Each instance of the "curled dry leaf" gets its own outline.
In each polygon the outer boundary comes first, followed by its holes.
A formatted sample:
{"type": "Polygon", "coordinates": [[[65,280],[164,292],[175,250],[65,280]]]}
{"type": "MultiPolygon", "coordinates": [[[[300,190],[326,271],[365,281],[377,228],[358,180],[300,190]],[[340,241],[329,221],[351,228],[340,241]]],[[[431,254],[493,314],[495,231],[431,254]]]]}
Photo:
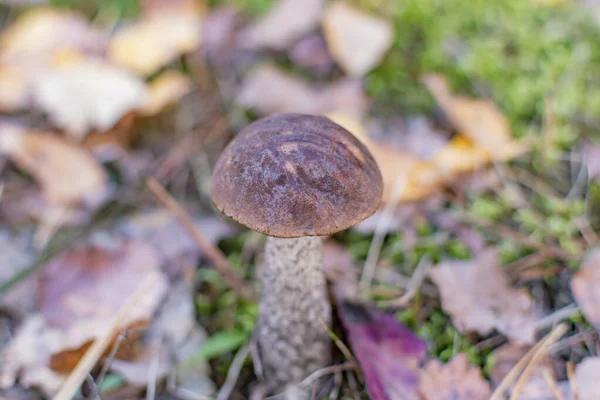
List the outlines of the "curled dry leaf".
{"type": "Polygon", "coordinates": [[[102,202],[108,194],[108,182],[106,174],[87,151],[75,144],[70,143],[59,137],[47,132],[32,131],[28,132],[23,128],[13,125],[5,124],[0,127],[0,152],[8,154],[17,165],[32,175],[40,184],[47,199],[51,204],[66,206],[80,205],[95,206],[102,202]]]}
{"type": "Polygon", "coordinates": [[[47,112],[55,123],[79,140],[92,129],[104,131],[110,129],[124,116],[129,112],[142,107],[146,95],[144,83],[136,77],[101,60],[87,59],[77,59],[64,65],[60,65],[40,74],[36,82],[33,96],[36,103],[47,112]]]}
{"type": "Polygon", "coordinates": [[[313,114],[325,113],[336,110],[342,110],[350,115],[361,115],[367,107],[366,98],[361,83],[355,80],[341,80],[326,87],[313,86],[270,65],[262,65],[253,71],[245,80],[237,96],[237,100],[241,105],[255,110],[262,115],[269,115],[275,113],[293,112],[313,114]]]}
{"type": "Polygon", "coordinates": [[[597,331],[600,331],[600,293],[598,290],[600,283],[600,249],[593,249],[584,259],[579,269],[572,278],[570,286],[574,297],[587,321],[594,325],[597,331]]]}
{"type": "Polygon", "coordinates": [[[267,14],[251,25],[240,33],[240,44],[244,47],[257,49],[258,48],[268,48],[272,49],[283,50],[287,48],[297,40],[317,27],[324,5],[324,0],[279,0],[267,14]]]}
{"type": "Polygon", "coordinates": [[[450,121],[458,131],[489,153],[489,157],[495,161],[502,161],[510,159],[525,153],[528,149],[526,143],[515,141],[512,136],[512,132],[508,121],[494,103],[483,100],[454,95],[451,91],[446,81],[442,76],[434,74],[424,75],[422,80],[434,97],[450,121]]]}
{"type": "Polygon", "coordinates": [[[460,332],[468,332],[475,331],[484,335],[489,334],[495,329],[507,336],[511,342],[518,344],[531,344],[534,340],[534,320],[532,312],[532,302],[529,295],[510,287],[509,281],[500,264],[496,253],[492,248],[481,252],[476,259],[465,261],[444,261],[428,273],[440,291],[442,308],[451,316],[454,325],[460,332]]]}
{"type": "Polygon", "coordinates": [[[167,7],[165,2],[156,2],[163,4],[162,8],[158,5],[148,8],[148,12],[145,17],[131,25],[123,28],[114,35],[108,45],[108,56],[113,62],[138,74],[144,76],[150,75],[174,60],[181,55],[193,51],[199,46],[201,37],[201,20],[202,8],[195,8],[191,2],[178,2],[182,7],[167,7]],[[190,3],[189,8],[185,3],[190,3]]]}
{"type": "Polygon", "coordinates": [[[367,14],[343,1],[335,1],[327,10],[323,18],[322,25],[329,49],[333,57],[345,72],[349,75],[359,77],[364,75],[378,64],[392,45],[394,32],[390,23],[382,19],[367,14]]]}
{"type": "Polygon", "coordinates": [[[420,387],[420,392],[424,400],[451,400],[455,399],[468,400],[488,400],[491,395],[490,385],[483,378],[480,369],[469,365],[466,354],[461,353],[454,356],[448,363],[444,365],[437,359],[429,360],[426,364],[421,374],[420,387]]]}
{"type": "Polygon", "coordinates": [[[153,79],[149,84],[147,90],[147,95],[142,110],[142,114],[149,116],[156,115],[169,105],[173,104],[190,92],[192,83],[189,77],[178,71],[172,70],[163,73],[153,79]]]}

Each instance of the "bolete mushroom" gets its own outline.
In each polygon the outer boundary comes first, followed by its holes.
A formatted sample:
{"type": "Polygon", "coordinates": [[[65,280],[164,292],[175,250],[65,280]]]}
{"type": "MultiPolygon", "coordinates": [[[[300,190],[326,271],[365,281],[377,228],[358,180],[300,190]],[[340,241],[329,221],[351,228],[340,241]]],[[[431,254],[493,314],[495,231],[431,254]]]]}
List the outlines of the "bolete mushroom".
{"type": "Polygon", "coordinates": [[[382,176],[375,161],[365,146],[349,132],[326,117],[301,114],[277,114],[257,121],[242,129],[225,149],[215,165],[211,185],[211,200],[221,212],[253,230],[267,235],[264,264],[259,271],[261,290],[257,331],[260,358],[265,379],[272,390],[283,390],[289,385],[295,385],[311,373],[326,366],[330,361],[330,338],[322,322],[330,326],[331,316],[325,278],[322,268],[322,237],[351,227],[374,213],[382,200],[382,176]]]}

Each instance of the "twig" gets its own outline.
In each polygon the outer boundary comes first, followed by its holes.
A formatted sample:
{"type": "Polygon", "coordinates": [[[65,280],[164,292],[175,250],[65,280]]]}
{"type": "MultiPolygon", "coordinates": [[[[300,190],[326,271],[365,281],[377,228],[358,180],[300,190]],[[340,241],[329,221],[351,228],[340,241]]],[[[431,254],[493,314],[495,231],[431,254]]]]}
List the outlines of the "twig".
{"type": "Polygon", "coordinates": [[[323,368],[312,373],[301,382],[300,381],[300,386],[307,387],[311,385],[320,378],[327,375],[338,372],[355,369],[357,364],[353,361],[349,361],[338,365],[334,365],[327,367],[323,368]]]}
{"type": "Polygon", "coordinates": [[[117,333],[122,322],[137,304],[141,297],[145,295],[152,287],[158,277],[153,274],[146,277],[131,296],[127,302],[120,308],[112,320],[108,325],[108,329],[104,332],[103,336],[97,339],[88,349],[75,368],[70,374],[58,393],[53,400],[71,400],[85,379],[89,372],[94,366],[110,344],[117,333]]]}
{"type": "Polygon", "coordinates": [[[173,213],[182,225],[190,234],[207,257],[211,260],[213,267],[221,276],[226,283],[235,291],[238,296],[251,301],[256,301],[257,297],[253,288],[243,280],[233,268],[223,253],[206,239],[192,221],[191,217],[179,204],[174,198],[170,196],[157,180],[151,177],[147,180],[147,185],[156,198],[162,205],[173,213]]]}
{"type": "Polygon", "coordinates": [[[566,365],[566,368],[568,380],[573,396],[573,400],[579,400],[578,388],[577,383],[575,377],[575,373],[573,364],[569,361],[566,365]]]}
{"type": "Polygon", "coordinates": [[[238,350],[231,363],[224,383],[223,384],[217,395],[216,400],[225,400],[229,399],[232,392],[234,388],[244,363],[247,358],[250,351],[250,345],[251,344],[247,343],[238,350]]]}
{"type": "Polygon", "coordinates": [[[556,381],[547,368],[544,368],[543,372],[542,370],[542,375],[549,387],[551,391],[556,398],[558,400],[564,400],[564,398],[558,389],[556,381]]]}
{"type": "Polygon", "coordinates": [[[595,247],[599,240],[598,236],[592,227],[587,217],[583,216],[581,217],[573,219],[576,226],[577,226],[583,237],[590,247],[595,247]]]}
{"type": "Polygon", "coordinates": [[[513,367],[503,379],[499,385],[497,386],[489,400],[500,400],[508,388],[512,383],[519,375],[523,369],[529,362],[534,355],[560,327],[562,327],[565,325],[560,325],[542,339],[525,354],[517,364],[513,366],[513,367]]]}
{"type": "Polygon", "coordinates": [[[334,343],[348,361],[352,361],[355,359],[352,353],[339,337],[330,329],[322,318],[320,318],[320,321],[324,328],[328,333],[334,343]]]}
{"type": "Polygon", "coordinates": [[[424,280],[432,264],[429,258],[425,255],[419,262],[407,286],[407,292],[397,299],[378,302],[378,305],[388,307],[401,307],[405,306],[413,299],[424,280]]]}
{"type": "Polygon", "coordinates": [[[254,371],[256,376],[258,377],[260,381],[264,382],[264,376],[261,358],[260,353],[258,347],[256,334],[254,334],[250,341],[250,352],[253,364],[254,371]]]}
{"type": "Polygon", "coordinates": [[[561,320],[566,319],[578,314],[580,310],[578,306],[573,303],[558,310],[547,316],[540,319],[535,322],[535,330],[538,331],[545,329],[552,326],[561,320]]]}
{"type": "Polygon", "coordinates": [[[541,343],[539,347],[532,356],[531,359],[519,378],[511,395],[510,400],[517,400],[525,384],[528,380],[533,372],[535,367],[545,355],[546,357],[549,346],[556,341],[568,331],[567,326],[563,324],[556,327],[541,343]]]}
{"type": "Polygon", "coordinates": [[[396,181],[391,195],[382,211],[375,229],[374,236],[371,242],[367,257],[361,276],[359,284],[363,288],[368,286],[372,282],[380,252],[390,224],[393,219],[393,216],[398,205],[398,201],[403,193],[406,186],[406,178],[400,175],[396,181]]]}

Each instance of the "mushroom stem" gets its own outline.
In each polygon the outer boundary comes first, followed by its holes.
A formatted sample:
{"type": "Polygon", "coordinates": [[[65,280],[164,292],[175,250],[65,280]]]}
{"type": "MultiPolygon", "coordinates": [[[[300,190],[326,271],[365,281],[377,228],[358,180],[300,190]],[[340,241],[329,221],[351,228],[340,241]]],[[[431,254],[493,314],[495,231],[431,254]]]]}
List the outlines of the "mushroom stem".
{"type": "Polygon", "coordinates": [[[261,296],[259,309],[258,336],[261,360],[265,379],[271,389],[280,391],[299,383],[311,373],[328,365],[330,361],[330,338],[322,323],[331,324],[331,307],[328,299],[325,276],[322,270],[322,237],[304,237],[287,239],[268,237],[265,248],[265,263],[260,271],[261,289],[261,296]]]}

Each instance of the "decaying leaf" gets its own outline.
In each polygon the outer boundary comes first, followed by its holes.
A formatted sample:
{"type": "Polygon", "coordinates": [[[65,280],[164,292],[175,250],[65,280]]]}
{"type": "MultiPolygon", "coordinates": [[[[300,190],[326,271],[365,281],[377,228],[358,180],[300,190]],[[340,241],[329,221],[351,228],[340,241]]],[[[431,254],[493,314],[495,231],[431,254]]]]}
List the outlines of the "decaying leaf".
{"type": "Polygon", "coordinates": [[[113,249],[94,245],[67,252],[53,260],[44,268],[40,283],[39,300],[40,312],[48,326],[60,329],[64,335],[63,348],[53,350],[50,366],[57,371],[69,371],[74,367],[91,341],[102,335],[106,328],[107,323],[127,299],[143,279],[150,275],[157,275],[156,283],[147,295],[143,297],[123,322],[122,329],[147,326],[167,290],[167,282],[159,267],[159,258],[153,248],[142,242],[115,243],[113,249]]]}
{"type": "Polygon", "coordinates": [[[297,66],[313,70],[316,74],[323,74],[331,71],[334,65],[334,62],[330,54],[325,41],[323,37],[318,34],[314,34],[301,39],[291,50],[289,54],[291,61],[297,66]]]}
{"type": "Polygon", "coordinates": [[[132,25],[123,28],[112,37],[108,47],[108,57],[116,64],[131,70],[140,75],[147,76],[176,59],[180,55],[190,52],[197,48],[200,42],[202,9],[186,6],[185,2],[180,2],[183,7],[175,7],[151,8],[145,17],[132,25]]]}
{"type": "Polygon", "coordinates": [[[391,24],[384,20],[367,14],[343,1],[335,1],[327,10],[322,20],[323,30],[332,56],[347,74],[358,77],[363,76],[379,63],[392,45],[394,34],[391,24]]]}
{"type": "Polygon", "coordinates": [[[329,112],[337,110],[341,110],[350,115],[361,115],[366,107],[366,99],[361,83],[355,80],[341,80],[325,87],[317,87],[284,72],[270,65],[262,65],[253,71],[245,80],[237,96],[237,101],[243,106],[253,109],[261,115],[267,115],[282,112],[294,112],[316,114],[329,112]]]}
{"type": "Polygon", "coordinates": [[[512,138],[512,132],[508,120],[493,103],[483,100],[454,95],[450,90],[446,81],[441,75],[430,74],[424,76],[422,80],[434,97],[450,121],[458,131],[488,152],[490,158],[496,161],[504,161],[520,155],[527,151],[528,147],[525,143],[516,141],[512,138]]]}
{"type": "Polygon", "coordinates": [[[596,329],[600,331],[600,292],[598,288],[600,284],[600,249],[594,249],[585,257],[580,267],[571,280],[571,288],[574,297],[587,321],[594,325],[596,329]]]}
{"type": "Polygon", "coordinates": [[[188,93],[191,89],[191,81],[189,77],[177,71],[172,70],[162,73],[151,81],[148,86],[146,99],[142,109],[142,113],[147,116],[155,115],[168,106],[176,102],[188,93]]]}
{"type": "Polygon", "coordinates": [[[444,261],[428,273],[440,291],[442,308],[451,316],[454,326],[462,332],[476,331],[484,335],[489,334],[495,329],[504,334],[515,344],[531,344],[534,340],[534,320],[532,312],[532,302],[529,295],[510,287],[508,279],[501,267],[496,253],[492,248],[481,252],[476,259],[465,261],[444,261]]]}
{"type": "Polygon", "coordinates": [[[575,367],[575,375],[579,400],[594,400],[598,398],[598,393],[600,393],[600,357],[588,357],[575,367]]]}
{"type": "Polygon", "coordinates": [[[437,359],[429,360],[423,370],[421,375],[420,386],[420,392],[424,400],[452,400],[456,399],[467,400],[488,400],[491,395],[490,385],[485,381],[479,368],[469,366],[466,354],[461,353],[454,356],[448,363],[444,365],[437,359]]]}
{"type": "Polygon", "coordinates": [[[341,300],[338,304],[338,312],[347,332],[350,345],[358,361],[365,378],[368,392],[373,400],[392,400],[397,399],[418,400],[419,376],[420,363],[424,360],[426,349],[425,343],[411,331],[392,316],[341,300]]]}
{"type": "Polygon", "coordinates": [[[70,143],[53,134],[46,132],[32,131],[28,132],[23,128],[15,125],[5,124],[0,127],[0,152],[8,154],[15,163],[33,176],[41,186],[46,197],[52,204],[67,206],[83,204],[91,206],[95,206],[104,200],[108,192],[107,177],[104,171],[87,151],[75,144],[70,143]]]}
{"type": "Polygon", "coordinates": [[[312,30],[317,27],[324,5],[324,0],[279,0],[267,14],[240,33],[240,42],[242,46],[250,48],[267,48],[281,50],[285,49],[291,45],[295,41],[312,30]]]}
{"type": "Polygon", "coordinates": [[[36,103],[49,114],[56,124],[78,139],[80,139],[92,129],[104,131],[110,129],[127,113],[141,108],[145,99],[145,84],[136,77],[101,60],[87,59],[79,59],[56,67],[40,74],[36,82],[33,95],[36,103]]]}
{"type": "Polygon", "coordinates": [[[25,107],[30,104],[30,80],[28,74],[17,67],[5,65],[0,65],[0,110],[8,112],[17,110],[25,107]]]}
{"type": "MultiPolygon", "coordinates": [[[[27,267],[33,259],[33,253],[29,247],[31,243],[31,236],[29,232],[14,233],[2,228],[0,231],[0,266],[0,282],[5,282],[27,267]]],[[[22,281],[6,293],[3,293],[0,297],[0,307],[5,307],[14,312],[24,315],[33,310],[34,300],[31,294],[36,291],[37,285],[34,279],[27,279],[22,281]]]]}

